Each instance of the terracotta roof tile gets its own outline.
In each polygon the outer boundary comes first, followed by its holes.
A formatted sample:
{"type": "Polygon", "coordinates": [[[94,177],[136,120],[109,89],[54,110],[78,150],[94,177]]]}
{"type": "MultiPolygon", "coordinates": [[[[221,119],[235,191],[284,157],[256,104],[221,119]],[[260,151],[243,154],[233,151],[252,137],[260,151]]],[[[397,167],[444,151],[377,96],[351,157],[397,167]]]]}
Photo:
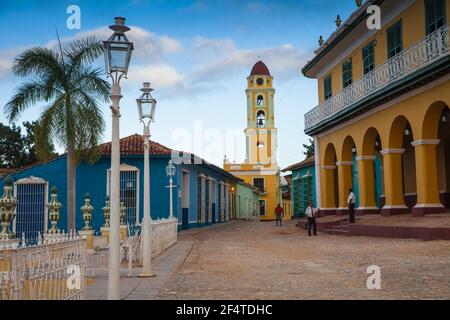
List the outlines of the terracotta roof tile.
{"type": "MultiPolygon", "coordinates": [[[[144,155],[144,146],[143,148],[144,139],[140,134],[136,134],[120,139],[120,155],[144,155]]],[[[150,140],[150,155],[171,155],[172,150],[160,144],[150,140]]],[[[103,144],[99,146],[101,155],[111,155],[111,142],[103,144]]]]}
{"type": "Polygon", "coordinates": [[[296,164],[290,166],[282,170],[282,172],[293,171],[291,170],[299,169],[304,167],[309,166],[314,164],[315,160],[314,156],[312,156],[304,160],[303,161],[296,164]]]}

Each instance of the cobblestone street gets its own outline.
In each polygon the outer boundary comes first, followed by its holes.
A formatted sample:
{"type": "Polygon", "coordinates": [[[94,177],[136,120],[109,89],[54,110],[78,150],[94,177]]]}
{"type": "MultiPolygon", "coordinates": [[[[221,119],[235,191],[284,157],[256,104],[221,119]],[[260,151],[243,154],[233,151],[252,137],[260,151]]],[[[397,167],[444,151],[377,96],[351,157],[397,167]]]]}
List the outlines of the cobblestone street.
{"type": "Polygon", "coordinates": [[[446,241],[422,242],[424,241],[334,236],[320,234],[316,237],[307,237],[304,231],[291,224],[278,228],[271,223],[232,222],[230,224],[194,232],[180,233],[179,241],[193,241],[193,246],[185,260],[162,287],[157,296],[160,299],[339,299],[450,299],[450,242],[446,241]],[[368,290],[366,286],[367,269],[371,265],[378,265],[381,269],[381,290],[368,290]]]}

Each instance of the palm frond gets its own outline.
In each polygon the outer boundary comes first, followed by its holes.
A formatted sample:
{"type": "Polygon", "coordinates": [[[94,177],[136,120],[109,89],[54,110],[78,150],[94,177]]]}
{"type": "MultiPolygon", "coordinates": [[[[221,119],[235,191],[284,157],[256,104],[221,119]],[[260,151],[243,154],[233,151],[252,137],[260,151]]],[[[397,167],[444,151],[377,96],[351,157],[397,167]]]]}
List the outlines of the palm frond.
{"type": "Polygon", "coordinates": [[[85,63],[89,64],[96,60],[103,52],[103,46],[101,42],[92,36],[81,39],[76,40],[70,44],[70,46],[64,50],[64,54],[70,59],[70,65],[77,65],[85,63]]]}
{"type": "Polygon", "coordinates": [[[58,77],[60,81],[64,81],[64,69],[61,63],[60,56],[55,52],[51,50],[46,48],[36,47],[25,51],[16,58],[12,69],[14,73],[18,76],[26,76],[35,75],[39,77],[49,75],[47,74],[52,74],[56,77],[58,77]]]}
{"type": "Polygon", "coordinates": [[[24,110],[36,103],[43,100],[46,100],[46,96],[42,89],[43,83],[39,81],[34,81],[30,82],[27,82],[21,85],[17,90],[17,92],[9,101],[4,107],[4,111],[7,116],[9,121],[12,122],[16,120],[24,110]]]}

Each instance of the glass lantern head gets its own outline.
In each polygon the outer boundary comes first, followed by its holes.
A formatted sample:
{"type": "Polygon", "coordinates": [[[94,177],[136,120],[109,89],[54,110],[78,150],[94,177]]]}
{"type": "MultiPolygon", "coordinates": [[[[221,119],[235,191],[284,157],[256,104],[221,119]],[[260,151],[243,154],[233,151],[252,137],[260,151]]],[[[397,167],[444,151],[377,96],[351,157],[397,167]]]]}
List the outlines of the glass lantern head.
{"type": "Polygon", "coordinates": [[[109,39],[103,42],[105,61],[106,69],[108,74],[118,73],[125,76],[127,75],[132,53],[134,49],[133,43],[129,41],[125,34],[125,33],[131,29],[125,25],[125,18],[119,17],[115,17],[115,25],[110,26],[110,29],[114,31],[114,32],[109,39]]]}
{"type": "Polygon", "coordinates": [[[154,90],[150,87],[150,82],[145,82],[142,89],[140,90],[143,92],[141,96],[136,100],[137,102],[139,118],[143,121],[147,119],[151,122],[154,122],[155,118],[155,113],[157,101],[152,96],[150,92],[154,90]]]}

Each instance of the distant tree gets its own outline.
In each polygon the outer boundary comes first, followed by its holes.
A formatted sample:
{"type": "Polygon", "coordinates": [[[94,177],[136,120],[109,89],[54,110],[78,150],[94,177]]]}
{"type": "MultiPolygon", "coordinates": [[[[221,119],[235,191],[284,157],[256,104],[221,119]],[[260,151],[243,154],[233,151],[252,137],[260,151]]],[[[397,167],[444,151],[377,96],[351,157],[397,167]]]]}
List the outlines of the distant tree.
{"type": "Polygon", "coordinates": [[[11,127],[0,123],[0,168],[19,168],[23,167],[26,158],[26,154],[24,150],[24,143],[21,132],[21,128],[12,123],[11,127]]]}
{"type": "Polygon", "coordinates": [[[29,121],[22,123],[28,133],[24,136],[25,150],[28,155],[30,163],[34,163],[40,160],[43,161],[57,157],[58,155],[55,151],[54,145],[49,141],[42,137],[42,130],[38,121],[28,122],[29,121]],[[45,152],[41,152],[41,150],[45,150],[45,152]]]}
{"type": "Polygon", "coordinates": [[[304,152],[303,152],[306,157],[308,158],[312,156],[314,156],[314,143],[313,139],[309,139],[309,144],[303,144],[304,152]]]}
{"type": "MultiPolygon", "coordinates": [[[[37,121],[33,122],[24,122],[23,126],[26,130],[26,134],[22,136],[22,131],[20,127],[13,123],[11,126],[4,125],[0,122],[0,168],[22,168],[38,162],[40,158],[36,150],[36,137],[39,133],[39,125],[37,121]]],[[[46,147],[49,151],[49,157],[52,158],[56,156],[53,144],[49,143],[46,147]]]]}

